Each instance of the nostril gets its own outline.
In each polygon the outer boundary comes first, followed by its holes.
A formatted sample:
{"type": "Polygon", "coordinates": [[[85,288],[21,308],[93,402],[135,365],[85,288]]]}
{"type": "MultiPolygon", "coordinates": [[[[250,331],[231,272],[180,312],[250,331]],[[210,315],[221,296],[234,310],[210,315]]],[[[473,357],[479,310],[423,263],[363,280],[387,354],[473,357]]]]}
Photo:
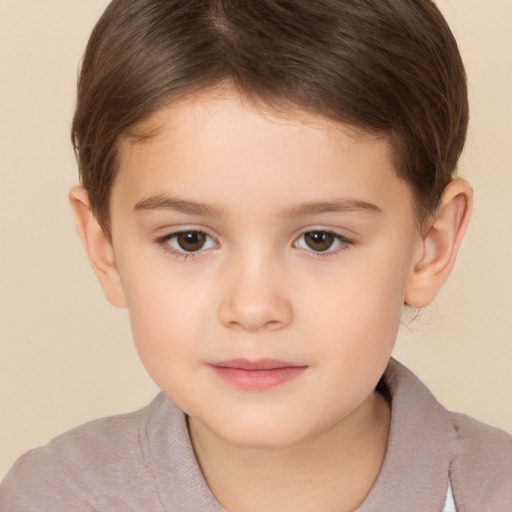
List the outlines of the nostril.
{"type": "Polygon", "coordinates": [[[281,299],[255,304],[254,302],[242,301],[239,296],[237,300],[232,300],[224,302],[220,307],[218,315],[221,323],[230,328],[244,330],[248,332],[257,332],[263,330],[277,330],[288,324],[291,321],[292,315],[291,305],[286,301],[281,299]]]}
{"type": "Polygon", "coordinates": [[[266,322],[264,326],[262,327],[269,329],[269,330],[273,330],[277,329],[281,327],[282,323],[275,320],[271,320],[271,321],[266,322]]]}
{"type": "Polygon", "coordinates": [[[282,324],[275,320],[268,321],[266,322],[250,321],[246,319],[245,321],[237,321],[233,320],[229,322],[229,327],[232,328],[248,332],[252,332],[256,333],[265,330],[276,330],[280,328],[282,324]]]}

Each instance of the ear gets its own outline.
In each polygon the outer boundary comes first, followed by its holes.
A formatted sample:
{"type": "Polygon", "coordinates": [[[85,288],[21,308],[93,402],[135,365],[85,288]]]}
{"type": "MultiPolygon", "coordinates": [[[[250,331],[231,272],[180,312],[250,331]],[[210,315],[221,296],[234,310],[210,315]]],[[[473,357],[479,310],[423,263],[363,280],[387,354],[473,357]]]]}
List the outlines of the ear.
{"type": "Polygon", "coordinates": [[[116,263],[113,248],[110,237],[107,235],[99,224],[91,209],[88,194],[84,187],[80,186],[74,186],[69,193],[69,199],[73,211],[75,223],[79,236],[83,244],[92,267],[103,289],[105,295],[108,301],[115,306],[120,307],[126,307],[124,292],[119,272],[116,263]]]}
{"type": "Polygon", "coordinates": [[[472,202],[472,189],[468,182],[458,179],[450,183],[444,191],[437,211],[430,222],[429,227],[422,240],[422,246],[417,260],[407,282],[405,297],[405,303],[414,307],[424,307],[433,301],[436,295],[448,278],[452,270],[462,240],[471,216],[472,202]]]}

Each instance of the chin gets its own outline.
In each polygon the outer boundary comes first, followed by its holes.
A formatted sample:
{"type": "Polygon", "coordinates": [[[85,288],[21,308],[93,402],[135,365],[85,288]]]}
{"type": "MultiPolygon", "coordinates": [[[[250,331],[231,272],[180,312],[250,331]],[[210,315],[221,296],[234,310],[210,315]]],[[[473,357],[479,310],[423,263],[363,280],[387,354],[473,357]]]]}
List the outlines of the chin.
{"type": "Polygon", "coordinates": [[[227,429],[225,425],[221,428],[214,428],[210,429],[225,442],[235,446],[249,449],[270,450],[286,449],[306,441],[309,437],[314,436],[314,432],[309,432],[302,423],[300,431],[297,428],[297,417],[292,421],[254,421],[231,423],[227,429]]]}

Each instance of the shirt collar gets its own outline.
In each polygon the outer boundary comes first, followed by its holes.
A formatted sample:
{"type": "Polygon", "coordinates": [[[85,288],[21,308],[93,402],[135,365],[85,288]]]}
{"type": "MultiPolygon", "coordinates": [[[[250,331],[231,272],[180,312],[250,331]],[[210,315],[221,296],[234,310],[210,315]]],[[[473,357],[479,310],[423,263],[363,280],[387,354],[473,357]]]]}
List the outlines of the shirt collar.
{"type": "Polygon", "coordinates": [[[357,508],[356,512],[381,512],[386,509],[395,512],[409,512],[414,509],[424,512],[438,512],[443,509],[449,484],[449,472],[451,456],[450,444],[456,436],[446,411],[415,375],[395,360],[391,359],[381,382],[391,401],[391,419],[387,450],[382,468],[376,481],[363,503],[357,508]]]}
{"type": "MultiPolygon", "coordinates": [[[[409,512],[416,509],[425,512],[438,512],[443,509],[449,484],[450,445],[454,437],[453,428],[445,410],[415,375],[395,360],[391,359],[380,384],[391,403],[391,420],[386,455],[378,478],[364,501],[355,512],[381,512],[386,509],[395,512],[409,512]]],[[[179,510],[183,512],[196,512],[201,509],[210,512],[226,512],[213,496],[202,475],[191,444],[185,414],[175,406],[161,393],[156,400],[147,427],[150,455],[162,503],[169,510],[179,510]]]]}

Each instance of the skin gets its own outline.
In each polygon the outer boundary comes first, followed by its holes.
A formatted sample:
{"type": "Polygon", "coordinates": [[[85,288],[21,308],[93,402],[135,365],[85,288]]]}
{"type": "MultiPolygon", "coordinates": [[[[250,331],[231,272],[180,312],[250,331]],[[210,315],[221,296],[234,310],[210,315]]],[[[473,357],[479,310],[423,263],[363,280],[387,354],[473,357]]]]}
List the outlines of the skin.
{"type": "Polygon", "coordinates": [[[364,499],[377,477],[385,455],[390,415],[389,404],[374,390],[390,358],[405,301],[418,307],[429,303],[448,276],[470,214],[471,190],[461,179],[448,186],[439,209],[421,232],[415,222],[411,190],[394,172],[389,148],[384,138],[356,136],[353,130],[320,117],[263,112],[229,90],[198,94],[157,113],[149,123],[159,128],[158,135],[141,145],[125,140],[120,148],[121,164],[111,195],[112,240],[105,236],[89,208],[87,193],[78,186],[70,194],[79,232],[106,295],[111,303],[129,310],[134,339],[143,364],[162,390],[188,415],[191,438],[204,476],[217,499],[230,511],[353,511],[364,499]],[[236,358],[251,360],[276,359],[305,368],[294,379],[266,390],[242,390],[219,377],[209,364],[236,358]],[[185,232],[193,237],[204,232],[204,245],[182,246],[176,233],[185,232]],[[326,237],[328,248],[311,242],[311,231],[326,237]]]}

